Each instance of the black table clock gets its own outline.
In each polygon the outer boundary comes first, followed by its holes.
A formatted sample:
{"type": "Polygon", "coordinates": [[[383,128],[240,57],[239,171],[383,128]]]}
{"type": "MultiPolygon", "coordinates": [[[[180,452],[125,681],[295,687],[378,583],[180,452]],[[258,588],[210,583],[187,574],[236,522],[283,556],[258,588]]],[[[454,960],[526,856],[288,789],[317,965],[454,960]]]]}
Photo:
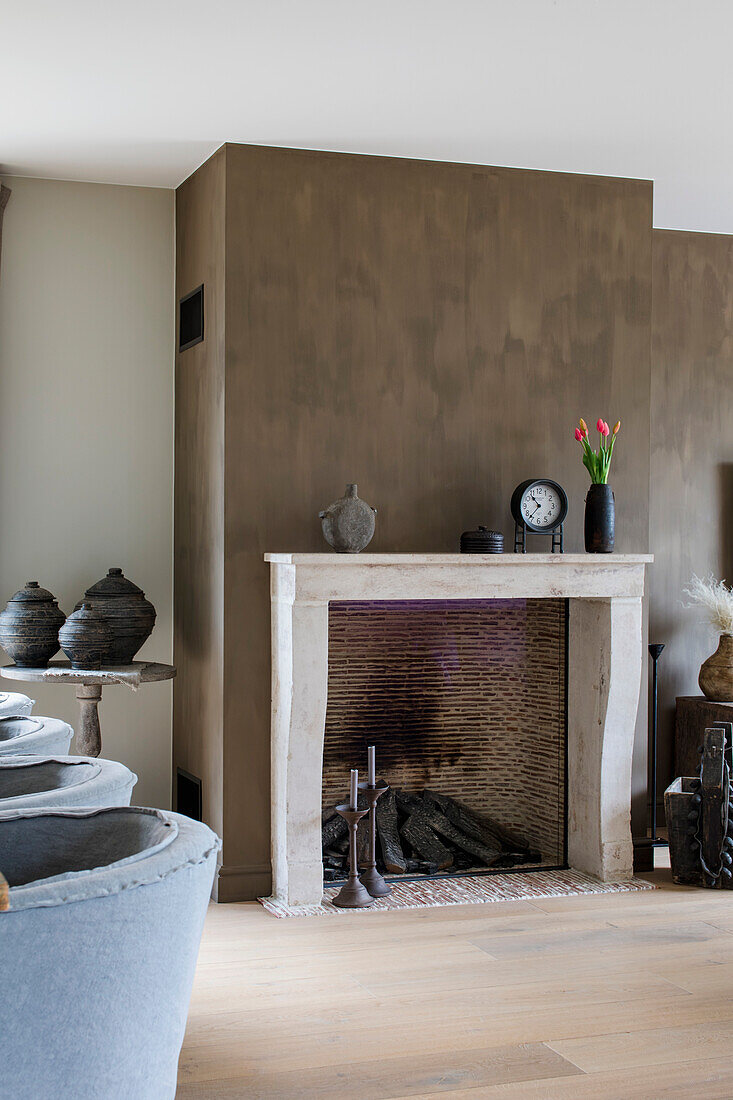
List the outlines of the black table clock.
{"type": "Polygon", "coordinates": [[[563,524],[568,512],[568,496],[559,484],[549,479],[537,479],[522,482],[515,488],[511,501],[511,510],[515,523],[515,533],[514,552],[527,553],[527,532],[552,536],[552,553],[564,551],[563,524]]]}

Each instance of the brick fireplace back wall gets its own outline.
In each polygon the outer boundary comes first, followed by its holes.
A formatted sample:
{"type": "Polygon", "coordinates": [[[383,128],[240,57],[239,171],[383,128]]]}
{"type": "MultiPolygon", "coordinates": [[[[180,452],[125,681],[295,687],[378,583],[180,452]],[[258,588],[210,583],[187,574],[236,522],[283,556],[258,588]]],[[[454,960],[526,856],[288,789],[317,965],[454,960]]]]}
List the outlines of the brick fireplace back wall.
{"type": "Polygon", "coordinates": [[[566,603],[561,599],[331,603],[329,611],[329,682],[324,754],[323,809],[343,800],[351,767],[366,768],[366,745],[375,743],[379,775],[392,785],[414,792],[427,787],[452,796],[525,836],[549,861],[562,862],[564,856],[566,705],[566,603]]]}

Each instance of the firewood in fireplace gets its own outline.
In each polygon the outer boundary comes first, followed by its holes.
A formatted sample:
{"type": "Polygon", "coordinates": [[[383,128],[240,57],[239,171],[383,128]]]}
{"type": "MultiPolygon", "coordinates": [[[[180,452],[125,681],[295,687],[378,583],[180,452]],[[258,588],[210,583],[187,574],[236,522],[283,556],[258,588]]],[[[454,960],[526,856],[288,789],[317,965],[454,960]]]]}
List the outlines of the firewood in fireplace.
{"type": "Polygon", "coordinates": [[[335,846],[339,840],[346,838],[346,847],[348,847],[348,825],[344,819],[334,812],[334,816],[325,822],[322,827],[322,848],[324,851],[335,846]]]}
{"type": "Polygon", "coordinates": [[[407,865],[398,830],[398,817],[395,792],[391,787],[377,802],[376,813],[377,828],[383,860],[386,870],[391,873],[405,873],[407,865]]]}
{"type": "Polygon", "coordinates": [[[475,857],[482,863],[488,866],[502,853],[498,847],[490,848],[480,840],[468,836],[459,829],[433,804],[425,802],[425,814],[431,829],[441,837],[466,852],[475,857]]]}
{"type": "MultiPolygon", "coordinates": [[[[380,873],[432,875],[448,869],[456,875],[482,866],[497,869],[542,862],[541,853],[489,818],[470,810],[455,799],[428,789],[418,793],[390,788],[377,804],[377,825],[382,859],[377,858],[380,873]]],[[[332,811],[326,811],[323,816],[324,873],[329,881],[343,877],[348,871],[348,854],[349,837],[341,818],[332,811]]],[[[361,844],[358,851],[360,864],[364,862],[366,844],[361,844]]],[[[361,842],[367,841],[367,829],[359,829],[361,842]]],[[[360,792],[360,808],[366,808],[365,796],[360,792]]]]}
{"type": "Polygon", "coordinates": [[[505,828],[486,816],[468,810],[458,801],[445,795],[426,789],[423,793],[426,800],[436,805],[450,822],[456,826],[465,835],[481,841],[489,847],[514,852],[529,851],[529,843],[518,837],[505,828]]]}
{"type": "Polygon", "coordinates": [[[441,841],[431,827],[425,809],[421,805],[410,816],[400,829],[401,834],[421,857],[431,863],[437,864],[439,870],[444,870],[452,866],[454,861],[453,855],[450,851],[441,841]]]}

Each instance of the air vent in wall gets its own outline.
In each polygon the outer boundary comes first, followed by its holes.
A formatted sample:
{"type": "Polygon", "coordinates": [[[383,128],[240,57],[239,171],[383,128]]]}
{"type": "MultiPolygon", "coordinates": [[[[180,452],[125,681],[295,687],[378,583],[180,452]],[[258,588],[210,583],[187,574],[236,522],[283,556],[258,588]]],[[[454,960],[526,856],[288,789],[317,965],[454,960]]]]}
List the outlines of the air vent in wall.
{"type": "Polygon", "coordinates": [[[204,340],[204,288],[203,284],[181,299],[179,303],[179,351],[183,351],[204,340]]]}
{"type": "Polygon", "coordinates": [[[176,778],[176,812],[198,821],[202,821],[202,786],[201,779],[178,767],[176,778]]]}

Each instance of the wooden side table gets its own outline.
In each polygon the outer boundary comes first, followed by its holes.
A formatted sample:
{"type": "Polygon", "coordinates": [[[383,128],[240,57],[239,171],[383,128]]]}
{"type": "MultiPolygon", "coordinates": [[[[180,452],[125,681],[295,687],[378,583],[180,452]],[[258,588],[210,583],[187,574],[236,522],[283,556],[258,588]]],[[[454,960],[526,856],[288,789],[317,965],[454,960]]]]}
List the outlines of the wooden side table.
{"type": "Polygon", "coordinates": [[[0,674],[8,679],[30,682],[76,684],[76,696],[79,703],[80,720],[76,733],[76,748],[79,755],[99,756],[102,748],[98,708],[104,686],[115,684],[124,684],[133,689],[144,683],[163,681],[176,677],[175,665],[136,661],[128,665],[112,666],[102,669],[72,669],[69,661],[54,661],[44,668],[21,668],[15,665],[0,667],[0,674]]]}
{"type": "Polygon", "coordinates": [[[733,721],[733,702],[714,702],[701,695],[692,697],[676,697],[675,743],[675,768],[674,777],[698,775],[700,764],[699,749],[703,742],[704,730],[709,727],[716,721],[733,721]]]}

